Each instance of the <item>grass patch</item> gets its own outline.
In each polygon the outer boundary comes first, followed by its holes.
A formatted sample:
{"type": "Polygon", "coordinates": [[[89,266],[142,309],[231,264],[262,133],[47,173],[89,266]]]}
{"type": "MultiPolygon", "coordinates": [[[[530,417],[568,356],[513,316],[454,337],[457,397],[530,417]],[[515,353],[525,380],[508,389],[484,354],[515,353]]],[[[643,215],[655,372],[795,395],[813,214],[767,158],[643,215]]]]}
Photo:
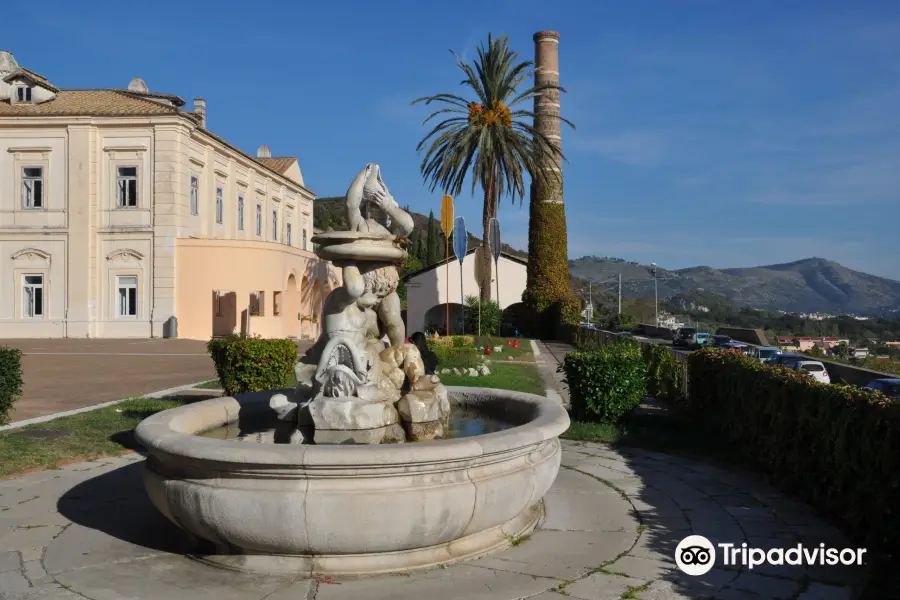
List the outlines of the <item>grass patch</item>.
{"type": "Polygon", "coordinates": [[[741,455],[738,448],[723,441],[721,435],[707,431],[690,420],[675,413],[666,415],[629,415],[617,424],[579,421],[573,419],[570,428],[559,437],[575,441],[603,442],[618,446],[635,447],[657,452],[680,455],[720,464],[727,467],[737,467],[745,469],[753,469],[749,458],[741,455]]]}
{"type": "Polygon", "coordinates": [[[212,389],[219,390],[224,389],[218,379],[212,380],[197,385],[194,389],[212,389]]]}
{"type": "Polygon", "coordinates": [[[135,449],[137,445],[133,437],[133,429],[143,419],[157,412],[185,404],[185,399],[152,399],[138,398],[124,401],[116,405],[0,433],[0,478],[27,470],[53,468],[62,463],[79,459],[87,459],[104,455],[115,455],[127,450],[135,449]],[[64,430],[72,433],[65,436],[50,440],[25,437],[16,434],[29,430],[55,431],[64,430]]]}
{"type": "Polygon", "coordinates": [[[535,358],[530,340],[523,338],[489,337],[485,336],[479,337],[475,336],[475,347],[498,346],[502,346],[504,350],[499,354],[492,354],[486,358],[494,360],[507,360],[510,356],[514,360],[534,362],[535,358]],[[517,349],[507,345],[507,340],[519,339],[520,347],[517,349]]]}
{"type": "Polygon", "coordinates": [[[614,424],[586,422],[573,420],[569,428],[561,437],[565,439],[580,441],[597,442],[616,443],[621,439],[622,431],[620,427],[614,424]]]}
{"type": "Polygon", "coordinates": [[[490,374],[485,376],[471,377],[452,374],[443,374],[439,375],[441,382],[448,386],[463,386],[482,387],[518,391],[545,396],[545,388],[542,376],[536,366],[525,364],[493,364],[489,366],[490,374]]]}

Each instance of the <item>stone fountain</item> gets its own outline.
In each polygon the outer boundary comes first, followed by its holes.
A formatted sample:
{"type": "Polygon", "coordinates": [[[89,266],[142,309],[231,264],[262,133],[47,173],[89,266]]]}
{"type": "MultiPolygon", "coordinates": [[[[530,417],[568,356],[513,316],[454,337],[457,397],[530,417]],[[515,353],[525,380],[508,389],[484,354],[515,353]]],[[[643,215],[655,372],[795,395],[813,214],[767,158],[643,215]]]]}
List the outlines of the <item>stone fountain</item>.
{"type": "Polygon", "coordinates": [[[319,340],[294,369],[298,385],[293,400],[282,394],[273,397],[271,406],[283,421],[296,424],[296,432],[289,439],[296,443],[376,443],[430,440],[443,437],[448,428],[450,405],[447,391],[435,374],[426,374],[418,347],[405,341],[406,335],[397,288],[400,278],[398,268],[407,258],[406,244],[414,225],[411,216],[391,197],[377,164],[368,164],[353,180],[345,197],[346,220],[350,230],[318,234],[312,238],[318,256],[331,262],[342,271],[343,285],[331,292],[325,301],[323,327],[319,340]],[[367,217],[371,206],[379,207],[384,222],[367,217]]]}
{"type": "Polygon", "coordinates": [[[139,423],[134,435],[147,451],[143,481],[153,506],[195,540],[193,558],[221,568],[290,577],[339,574],[368,575],[445,565],[505,548],[526,536],[543,517],[543,498],[558,474],[561,454],[558,436],[569,427],[568,414],[560,404],[535,395],[503,390],[443,386],[437,377],[426,373],[416,346],[406,343],[396,288],[399,279],[396,265],[403,260],[412,221],[388,193],[377,165],[370,164],[356,176],[345,198],[349,230],[314,236],[318,254],[343,270],[343,285],[327,296],[321,338],[296,366],[297,388],[252,393],[197,402],[158,413],[139,423]],[[448,423],[466,412],[485,422],[503,422],[498,430],[448,435],[448,423]],[[243,436],[245,423],[272,423],[265,435],[243,436]],[[211,437],[210,431],[239,429],[242,439],[211,437]],[[381,207],[383,222],[365,217],[369,205],[381,207]]]}

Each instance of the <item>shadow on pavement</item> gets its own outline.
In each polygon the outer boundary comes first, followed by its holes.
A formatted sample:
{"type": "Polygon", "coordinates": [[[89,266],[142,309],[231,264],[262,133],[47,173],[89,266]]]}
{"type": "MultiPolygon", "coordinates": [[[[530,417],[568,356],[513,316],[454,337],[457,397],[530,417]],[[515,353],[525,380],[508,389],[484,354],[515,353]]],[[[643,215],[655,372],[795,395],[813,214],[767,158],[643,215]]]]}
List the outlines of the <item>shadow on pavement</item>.
{"type": "Polygon", "coordinates": [[[56,504],[58,512],[72,522],[101,532],[134,545],[160,551],[184,554],[189,550],[189,541],[183,532],[159,513],[151,503],[144,490],[141,478],[144,466],[142,461],[104,473],[80,483],[65,493],[56,504]]]}
{"type": "MultiPolygon", "coordinates": [[[[608,446],[622,457],[616,465],[601,458],[598,463],[604,479],[625,491],[640,518],[642,534],[621,569],[616,562],[604,568],[612,573],[623,572],[635,579],[633,598],[725,599],[730,598],[797,598],[808,600],[830,597],[848,597],[851,588],[858,593],[869,575],[868,567],[763,565],[751,570],[745,566],[723,565],[721,543],[733,543],[740,549],[742,542],[765,551],[775,548],[789,549],[800,543],[806,548],[815,548],[821,543],[833,548],[857,547],[809,506],[768,482],[737,449],[728,447],[717,436],[673,415],[633,415],[626,420],[622,438],[608,446]],[[678,569],[675,559],[677,545],[689,535],[703,535],[715,546],[715,566],[706,574],[691,576],[678,569]]],[[[883,600],[895,596],[877,596],[883,600]]]]}

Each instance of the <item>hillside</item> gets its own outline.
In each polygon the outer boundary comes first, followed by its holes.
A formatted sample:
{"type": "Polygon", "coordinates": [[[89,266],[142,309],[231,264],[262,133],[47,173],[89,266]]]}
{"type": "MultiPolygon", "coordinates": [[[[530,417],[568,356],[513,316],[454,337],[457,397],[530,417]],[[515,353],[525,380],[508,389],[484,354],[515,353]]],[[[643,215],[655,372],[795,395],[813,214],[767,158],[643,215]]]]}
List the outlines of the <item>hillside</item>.
{"type": "MultiPolygon", "coordinates": [[[[809,258],[793,262],[749,268],[717,269],[705,266],[674,270],[658,269],[659,298],[663,299],[694,290],[706,291],[723,296],[737,306],[798,312],[817,312],[874,315],[883,314],[900,308],[900,282],[856,271],[822,258],[809,258]]],[[[621,271],[623,278],[623,296],[652,297],[654,293],[654,281],[650,267],[617,259],[586,257],[569,262],[572,274],[593,281],[614,280],[621,271]]]]}

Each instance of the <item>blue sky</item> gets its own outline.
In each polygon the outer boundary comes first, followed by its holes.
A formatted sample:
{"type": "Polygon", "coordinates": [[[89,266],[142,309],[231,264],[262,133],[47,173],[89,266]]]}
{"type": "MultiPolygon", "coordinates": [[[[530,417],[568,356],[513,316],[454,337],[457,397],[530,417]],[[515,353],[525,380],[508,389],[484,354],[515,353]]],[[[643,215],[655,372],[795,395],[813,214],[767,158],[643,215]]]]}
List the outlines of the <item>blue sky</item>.
{"type": "MultiPolygon", "coordinates": [[[[417,147],[427,109],[408,105],[423,94],[459,91],[460,75],[448,48],[469,59],[489,32],[506,34],[525,60],[533,57],[532,33],[545,28],[561,32],[562,111],[578,128],[563,134],[570,257],[608,255],[675,268],[704,264],[716,267],[752,266],[819,256],[900,280],[900,3],[892,1],[771,0],[499,1],[245,2],[200,0],[135,4],[105,1],[80,3],[46,0],[40,3],[16,2],[5,8],[8,23],[0,46],[12,51],[22,65],[46,76],[59,87],[125,87],[133,76],[143,76],[151,90],[207,99],[209,128],[252,154],[264,142],[278,155],[298,155],[308,186],[320,196],[342,195],[356,172],[367,162],[378,162],[394,197],[421,213],[440,209],[440,191],[430,193],[419,177],[417,147]]],[[[527,246],[527,204],[513,205],[507,197],[499,209],[504,240],[521,249],[527,246]]],[[[481,192],[456,199],[457,211],[479,235],[481,192]]]]}

